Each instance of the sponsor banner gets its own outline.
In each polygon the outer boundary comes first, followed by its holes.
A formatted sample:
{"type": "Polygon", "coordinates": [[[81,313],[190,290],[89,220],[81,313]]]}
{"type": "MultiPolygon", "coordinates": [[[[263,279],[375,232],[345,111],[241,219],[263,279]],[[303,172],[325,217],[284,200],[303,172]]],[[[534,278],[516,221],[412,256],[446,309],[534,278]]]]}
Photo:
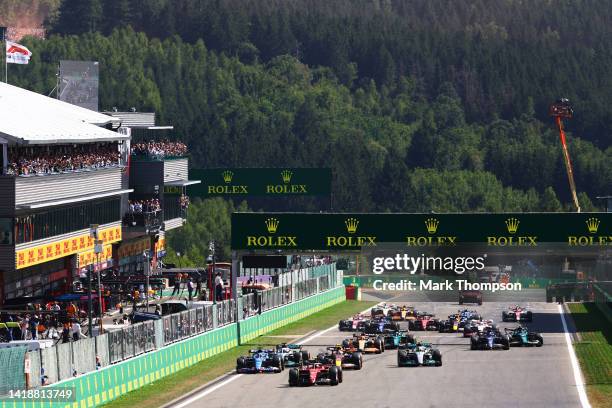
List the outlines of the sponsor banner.
{"type": "MultiPolygon", "coordinates": [[[[91,250],[93,251],[94,243],[88,232],[75,237],[60,240],[46,244],[16,251],[16,269],[20,269],[78,253],[91,250]]],[[[106,228],[99,230],[99,236],[104,245],[120,241],[122,236],[121,226],[106,228]]]]}
{"type": "Polygon", "coordinates": [[[149,237],[145,237],[131,242],[125,242],[120,245],[117,252],[119,259],[132,256],[138,255],[142,255],[143,252],[150,249],[150,241],[151,241],[149,237]]]}
{"type": "Polygon", "coordinates": [[[557,243],[569,248],[612,248],[612,213],[572,213],[426,214],[332,214],[308,213],[233,213],[232,218],[232,249],[241,250],[263,249],[272,250],[359,250],[378,247],[381,243],[399,243],[407,248],[432,247],[457,247],[461,244],[480,244],[490,249],[511,247],[520,248],[534,248],[543,243],[557,243]]]}
{"type": "Polygon", "coordinates": [[[234,168],[230,169],[191,169],[189,175],[189,179],[202,180],[201,184],[187,187],[189,195],[195,197],[232,196],[236,197],[259,196],[268,197],[285,196],[329,196],[331,192],[331,182],[332,176],[331,169],[311,168],[234,168]]]}
{"type": "Polygon", "coordinates": [[[99,256],[99,260],[93,249],[82,253],[78,253],[78,267],[82,268],[89,265],[99,262],[105,262],[110,259],[112,259],[112,245],[104,245],[102,252],[99,256]]]}

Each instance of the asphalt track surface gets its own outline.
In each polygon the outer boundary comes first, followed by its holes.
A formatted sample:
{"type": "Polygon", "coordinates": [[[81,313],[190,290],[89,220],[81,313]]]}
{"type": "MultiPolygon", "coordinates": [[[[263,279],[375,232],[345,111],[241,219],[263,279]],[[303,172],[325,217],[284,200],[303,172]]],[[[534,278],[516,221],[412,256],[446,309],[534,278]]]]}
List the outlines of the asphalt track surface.
{"type": "MultiPolygon", "coordinates": [[[[336,386],[288,387],[288,370],[278,374],[231,375],[212,390],[204,391],[174,405],[175,408],[191,407],[311,407],[315,406],[334,407],[360,406],[379,407],[500,407],[581,407],[558,305],[541,302],[524,302],[534,313],[534,321],[528,326],[543,335],[544,347],[514,347],[509,350],[471,351],[468,339],[456,334],[441,334],[437,332],[416,332],[417,338],[434,344],[442,353],[443,363],[442,367],[397,367],[397,350],[388,350],[381,354],[365,356],[363,369],[359,371],[344,370],[344,382],[336,386]]],[[[390,302],[415,306],[419,310],[433,312],[439,317],[445,317],[461,308],[456,302],[402,302],[402,295],[393,297],[386,296],[390,302]]],[[[326,347],[340,342],[351,334],[333,328],[305,343],[313,356],[326,347]]],[[[514,327],[516,323],[501,323],[501,312],[514,303],[502,302],[485,302],[482,306],[468,305],[464,307],[477,310],[486,318],[494,319],[502,327],[514,327]]]]}

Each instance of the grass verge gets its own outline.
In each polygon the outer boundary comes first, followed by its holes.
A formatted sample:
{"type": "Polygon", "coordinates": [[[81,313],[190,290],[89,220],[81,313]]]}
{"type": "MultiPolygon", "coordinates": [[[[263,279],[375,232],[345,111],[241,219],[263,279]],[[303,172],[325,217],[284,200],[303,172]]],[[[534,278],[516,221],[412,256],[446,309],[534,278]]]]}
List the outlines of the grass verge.
{"type": "Polygon", "coordinates": [[[204,360],[192,366],[126,394],[104,405],[105,408],[129,407],[137,406],[158,407],[181,396],[198,387],[234,369],[237,357],[246,353],[256,345],[274,345],[285,342],[295,341],[295,335],[304,335],[315,330],[325,329],[334,325],[341,319],[364,310],[377,303],[376,302],[354,301],[349,300],[325,309],[307,317],[252,340],[247,344],[242,345],[204,360]]]}
{"type": "Polygon", "coordinates": [[[610,407],[610,401],[612,401],[612,327],[610,323],[598,308],[593,303],[568,303],[577,331],[581,334],[582,340],[574,345],[584,378],[589,401],[594,408],[610,407]]]}

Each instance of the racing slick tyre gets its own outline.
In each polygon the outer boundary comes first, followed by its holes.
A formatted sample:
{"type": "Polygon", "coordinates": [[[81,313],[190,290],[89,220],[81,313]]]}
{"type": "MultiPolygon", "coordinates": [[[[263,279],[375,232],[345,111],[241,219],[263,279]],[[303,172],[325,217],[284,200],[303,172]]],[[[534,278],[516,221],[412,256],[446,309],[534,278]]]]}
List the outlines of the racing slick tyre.
{"type": "Polygon", "coordinates": [[[507,322],[508,319],[507,314],[506,312],[502,312],[502,320],[503,322],[507,322]]]}
{"type": "Polygon", "coordinates": [[[478,300],[478,305],[482,305],[483,303],[482,299],[478,300]]]}
{"type": "Polygon", "coordinates": [[[435,366],[442,366],[442,356],[439,350],[434,350],[433,353],[433,358],[435,362],[435,366]]]}
{"type": "Polygon", "coordinates": [[[338,367],[339,371],[338,382],[341,383],[343,382],[343,371],[341,367],[338,367]]]}
{"type": "Polygon", "coordinates": [[[374,342],[374,343],[376,350],[376,354],[379,354],[383,352],[384,350],[384,342],[380,340],[382,339],[377,338],[374,342]]]}
{"type": "Polygon", "coordinates": [[[363,358],[361,353],[359,352],[355,352],[352,356],[355,370],[359,370],[362,368],[363,364],[363,358]]]}
{"type": "Polygon", "coordinates": [[[301,358],[303,362],[310,360],[310,353],[307,351],[306,350],[302,350],[301,353],[301,358]]]}
{"type": "Polygon", "coordinates": [[[283,362],[281,357],[277,355],[276,355],[274,356],[273,357],[273,366],[276,367],[281,371],[285,370],[284,369],[284,367],[283,362]]]}
{"type": "Polygon", "coordinates": [[[329,375],[330,385],[334,386],[339,384],[339,380],[340,372],[339,368],[336,366],[331,366],[329,370],[329,375]]]}
{"type": "Polygon", "coordinates": [[[244,368],[246,364],[246,359],[243,357],[239,357],[237,360],[236,369],[237,373],[238,373],[240,369],[244,368]]]}
{"type": "Polygon", "coordinates": [[[298,386],[299,382],[299,372],[297,368],[291,368],[289,372],[289,386],[298,386]]]}
{"type": "Polygon", "coordinates": [[[477,343],[473,340],[471,340],[470,345],[470,350],[477,350],[477,343]]]}
{"type": "Polygon", "coordinates": [[[510,348],[510,343],[508,338],[504,338],[503,340],[502,338],[502,349],[505,350],[509,350],[510,348]]]}
{"type": "Polygon", "coordinates": [[[459,301],[459,305],[463,305],[463,301],[461,298],[459,301]]]}
{"type": "Polygon", "coordinates": [[[342,341],[342,347],[345,348],[349,348],[350,346],[350,341],[347,339],[346,339],[342,341]]]}
{"type": "Polygon", "coordinates": [[[543,345],[543,339],[541,335],[536,335],[538,336],[534,336],[534,340],[538,341],[535,344],[536,347],[542,347],[543,345]]]}

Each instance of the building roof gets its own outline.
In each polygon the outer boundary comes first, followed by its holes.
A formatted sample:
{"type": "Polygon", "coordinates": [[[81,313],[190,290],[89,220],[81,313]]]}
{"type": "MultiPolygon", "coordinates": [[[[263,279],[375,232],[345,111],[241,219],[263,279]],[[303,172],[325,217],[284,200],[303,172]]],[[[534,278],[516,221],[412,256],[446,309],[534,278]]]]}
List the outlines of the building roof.
{"type": "Polygon", "coordinates": [[[130,138],[102,127],[113,124],[118,119],[112,117],[14,86],[0,82],[0,110],[3,120],[0,121],[0,137],[12,142],[22,144],[40,144],[83,143],[101,141],[111,141],[130,138]]]}
{"type": "Polygon", "coordinates": [[[121,126],[125,127],[136,128],[146,128],[155,127],[155,112],[118,112],[110,111],[104,113],[112,117],[117,119],[121,122],[121,126]]]}

